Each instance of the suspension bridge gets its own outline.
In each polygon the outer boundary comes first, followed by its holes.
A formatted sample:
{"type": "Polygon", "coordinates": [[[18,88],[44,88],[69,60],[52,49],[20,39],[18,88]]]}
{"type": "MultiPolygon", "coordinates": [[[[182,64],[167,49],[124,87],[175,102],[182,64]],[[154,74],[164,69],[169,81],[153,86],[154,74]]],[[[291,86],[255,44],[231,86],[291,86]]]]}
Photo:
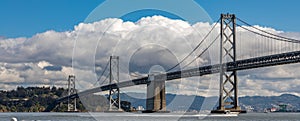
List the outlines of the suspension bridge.
{"type": "MultiPolygon", "coordinates": [[[[130,80],[124,81],[119,81],[119,57],[115,56],[111,56],[109,61],[105,68],[104,72],[109,68],[109,84],[100,86],[95,88],[82,91],[77,93],[75,90],[75,76],[70,76],[68,88],[69,92],[67,96],[58,99],[45,110],[50,111],[58,104],[62,102],[68,101],[68,111],[76,110],[76,101],[71,102],[70,100],[89,94],[97,93],[103,91],[109,91],[109,102],[110,104],[109,111],[117,111],[121,110],[120,102],[120,88],[138,85],[147,85],[147,89],[146,112],[151,112],[166,111],[165,84],[166,81],[170,81],[182,78],[201,76],[219,73],[220,77],[219,98],[217,109],[212,111],[214,113],[223,113],[227,111],[236,112],[244,112],[239,105],[238,96],[238,81],[237,72],[243,70],[288,64],[296,63],[300,62],[300,40],[295,39],[282,36],[277,33],[273,33],[252,25],[240,19],[233,14],[221,14],[220,19],[214,24],[212,28],[207,34],[191,52],[177,64],[172,67],[173,68],[168,69],[166,73],[151,75],[130,80]],[[205,53],[213,44],[219,42],[220,47],[220,59],[218,64],[209,65],[191,68],[192,69],[183,69],[193,63],[205,53]],[[210,44],[195,58],[186,65],[180,70],[173,70],[188,59],[195,51],[199,50],[200,45],[205,41],[210,41],[210,44]],[[255,44],[250,44],[243,40],[242,32],[238,31],[245,31],[249,33],[247,36],[252,38],[250,41],[255,44]],[[218,28],[217,25],[220,25],[220,32],[216,35],[215,39],[208,39],[209,36],[213,36],[212,34],[214,29],[218,28]],[[251,46],[252,50],[245,50],[246,46],[251,46]]],[[[102,74],[99,79],[102,77],[103,73],[102,74]]]]}

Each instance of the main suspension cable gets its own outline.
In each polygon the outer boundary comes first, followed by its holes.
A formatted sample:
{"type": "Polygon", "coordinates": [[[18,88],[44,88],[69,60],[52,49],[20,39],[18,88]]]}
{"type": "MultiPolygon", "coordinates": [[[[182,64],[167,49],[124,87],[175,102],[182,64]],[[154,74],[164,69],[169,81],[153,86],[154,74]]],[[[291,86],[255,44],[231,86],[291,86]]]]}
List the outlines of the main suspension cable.
{"type": "Polygon", "coordinates": [[[186,58],[184,58],[178,63],[174,66],[167,70],[167,72],[171,71],[172,70],[178,66],[183,62],[197,50],[204,41],[204,40],[208,39],[207,38],[212,32],[219,22],[221,20],[219,19],[214,25],[212,28],[200,42],[187,56],[184,57],[186,58]]]}
{"type": "Polygon", "coordinates": [[[251,25],[251,24],[248,23],[238,18],[236,19],[250,27],[262,32],[263,32],[270,35],[280,38],[288,40],[290,40],[290,42],[293,41],[297,41],[297,43],[300,42],[300,40],[295,39],[281,36],[271,33],[267,31],[263,30],[251,25]]]}
{"type": "MultiPolygon", "coordinates": [[[[103,76],[107,69],[109,64],[110,64],[110,60],[108,60],[104,70],[101,75],[101,76],[99,76],[95,84],[94,85],[98,82],[102,81],[101,80],[101,77],[103,76]]],[[[104,82],[103,80],[102,85],[104,82]]],[[[107,79],[107,76],[106,77],[107,79]]],[[[106,80],[106,79],[105,78],[105,80],[106,80]]],[[[100,83],[100,85],[101,85],[101,84],[100,83]]]]}
{"type": "Polygon", "coordinates": [[[182,67],[182,69],[186,68],[188,66],[193,63],[193,62],[197,60],[197,58],[199,58],[212,46],[220,36],[219,34],[212,42],[213,43],[209,43],[211,44],[206,48],[195,58],[189,63],[186,65],[182,67]]]}
{"type": "Polygon", "coordinates": [[[295,41],[283,39],[278,38],[269,36],[264,34],[262,34],[258,32],[256,32],[245,27],[238,24],[235,24],[238,26],[248,31],[261,36],[268,38],[277,40],[287,42],[296,43],[300,43],[300,41],[295,41]]]}

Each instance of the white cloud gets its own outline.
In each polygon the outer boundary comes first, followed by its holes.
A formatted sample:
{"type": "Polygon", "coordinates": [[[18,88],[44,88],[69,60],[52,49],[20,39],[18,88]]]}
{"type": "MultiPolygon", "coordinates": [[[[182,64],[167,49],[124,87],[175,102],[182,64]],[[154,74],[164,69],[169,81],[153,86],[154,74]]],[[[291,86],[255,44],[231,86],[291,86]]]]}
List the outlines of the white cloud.
{"type": "MultiPolygon", "coordinates": [[[[183,59],[201,40],[212,27],[209,23],[197,23],[193,25],[181,20],[173,20],[159,16],[143,18],[136,23],[130,22],[125,22],[119,19],[107,19],[92,23],[81,23],[73,28],[75,30],[64,32],[56,32],[51,30],[46,32],[37,34],[30,38],[0,38],[0,62],[1,67],[0,72],[1,89],[11,89],[20,84],[31,85],[53,85],[66,86],[67,75],[75,73],[77,78],[77,84],[79,89],[89,89],[98,85],[94,85],[97,76],[94,72],[94,68],[98,74],[102,72],[110,55],[119,55],[121,69],[120,76],[120,80],[127,80],[136,78],[127,74],[142,75],[141,68],[135,68],[134,72],[129,72],[130,62],[131,57],[136,57],[140,60],[135,63],[141,63],[149,66],[154,66],[155,62],[160,63],[164,67],[171,67],[170,62],[175,63],[183,59]],[[50,71],[43,68],[47,66],[61,66],[62,70],[50,71]],[[76,45],[73,64],[77,68],[71,69],[73,49],[75,41],[76,45]],[[161,53],[168,53],[174,56],[158,55],[161,53]],[[136,53],[146,48],[151,48],[144,52],[136,53]],[[159,52],[156,48],[150,49],[155,46],[159,46],[159,52]],[[97,66],[95,67],[95,61],[97,66]]],[[[300,68],[299,64],[289,65],[243,71],[239,72],[240,88],[241,95],[277,95],[283,93],[299,94],[300,90],[296,90],[300,87],[297,83],[300,77],[297,73],[300,68]]],[[[260,38],[238,27],[237,38],[237,46],[239,58],[245,58],[259,56],[266,54],[275,54],[274,50],[290,50],[283,43],[277,42],[266,44],[272,40],[268,39],[256,39],[260,38]],[[270,48],[275,45],[277,48],[270,48]]],[[[189,78],[167,83],[169,92],[183,94],[214,95],[208,93],[210,88],[214,93],[218,87],[217,75],[195,78],[189,78]],[[180,91],[176,90],[180,87],[180,91]]],[[[202,57],[198,63],[201,64],[218,63],[218,43],[211,48],[209,53],[202,57]]],[[[261,29],[284,36],[300,39],[300,33],[288,33],[271,28],[256,26],[261,29]]],[[[219,28],[212,32],[215,35],[208,38],[200,48],[202,50],[218,35],[219,28]]],[[[142,92],[145,91],[145,86],[137,86],[130,88],[124,88],[124,91],[133,91],[138,90],[142,92]]],[[[198,50],[180,66],[185,65],[202,51],[198,50]]],[[[300,48],[298,45],[293,45],[295,50],[300,48]]],[[[196,67],[197,63],[194,63],[190,66],[196,67]]]]}
{"type": "Polygon", "coordinates": [[[1,87],[2,90],[9,90],[14,89],[18,86],[51,86],[56,85],[54,86],[62,87],[66,85],[67,79],[66,80],[67,75],[64,72],[60,71],[51,71],[45,70],[39,66],[39,65],[44,62],[38,63],[2,63],[1,61],[0,66],[1,64],[0,75],[0,82],[2,86],[1,87]]]}
{"type": "Polygon", "coordinates": [[[39,61],[37,65],[39,65],[37,66],[43,69],[44,67],[49,66],[54,66],[48,62],[44,61],[40,61],[40,63],[39,61]]]}

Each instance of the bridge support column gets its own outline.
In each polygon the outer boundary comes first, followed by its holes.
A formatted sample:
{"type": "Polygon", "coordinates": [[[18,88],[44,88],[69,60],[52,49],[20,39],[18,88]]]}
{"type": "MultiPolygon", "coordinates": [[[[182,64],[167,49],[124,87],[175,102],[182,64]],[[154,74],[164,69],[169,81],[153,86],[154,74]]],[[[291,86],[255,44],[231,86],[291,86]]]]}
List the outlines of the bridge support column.
{"type": "Polygon", "coordinates": [[[221,33],[220,50],[220,84],[219,101],[219,105],[217,109],[218,110],[213,110],[212,113],[221,113],[234,112],[238,112],[243,113],[243,112],[239,106],[238,101],[238,86],[237,73],[236,71],[228,72],[226,70],[226,65],[223,63],[231,62],[235,62],[236,60],[236,19],[234,14],[221,14],[221,30],[220,35],[221,33]]]}
{"type": "Polygon", "coordinates": [[[147,84],[147,94],[146,107],[146,111],[144,111],[145,113],[160,112],[169,112],[167,111],[166,110],[166,102],[165,87],[165,83],[166,77],[164,76],[159,76],[150,75],[148,79],[149,79],[150,83],[147,84]]]}
{"type": "Polygon", "coordinates": [[[112,112],[117,112],[122,111],[121,106],[120,94],[120,90],[119,87],[115,88],[112,87],[112,84],[116,84],[118,87],[119,81],[119,57],[117,56],[110,56],[110,83],[109,83],[111,86],[109,92],[109,111],[112,112]]]}
{"type": "MultiPolygon", "coordinates": [[[[75,76],[73,75],[69,75],[68,80],[68,96],[71,97],[69,96],[77,93],[75,87],[75,76]]],[[[68,107],[67,111],[69,112],[73,112],[77,111],[76,104],[76,97],[73,101],[73,104],[72,101],[69,97],[68,99],[68,107]]]]}

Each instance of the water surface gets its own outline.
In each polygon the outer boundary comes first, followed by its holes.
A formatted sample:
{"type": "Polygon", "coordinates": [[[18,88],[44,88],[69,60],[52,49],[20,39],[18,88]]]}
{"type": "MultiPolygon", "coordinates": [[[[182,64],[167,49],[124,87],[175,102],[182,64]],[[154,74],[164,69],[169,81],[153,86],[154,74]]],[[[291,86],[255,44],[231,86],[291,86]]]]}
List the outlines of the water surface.
{"type": "Polygon", "coordinates": [[[11,117],[15,117],[20,121],[98,121],[96,120],[103,121],[172,121],[176,120],[185,121],[195,121],[199,120],[210,121],[230,121],[234,120],[239,121],[251,121],[255,120],[268,121],[299,121],[300,119],[300,113],[253,113],[241,114],[238,116],[228,116],[216,115],[204,117],[204,115],[188,115],[176,114],[172,113],[168,114],[164,113],[160,114],[145,114],[123,113],[91,113],[93,114],[87,113],[0,113],[0,120],[3,121],[10,121],[11,117]]]}

